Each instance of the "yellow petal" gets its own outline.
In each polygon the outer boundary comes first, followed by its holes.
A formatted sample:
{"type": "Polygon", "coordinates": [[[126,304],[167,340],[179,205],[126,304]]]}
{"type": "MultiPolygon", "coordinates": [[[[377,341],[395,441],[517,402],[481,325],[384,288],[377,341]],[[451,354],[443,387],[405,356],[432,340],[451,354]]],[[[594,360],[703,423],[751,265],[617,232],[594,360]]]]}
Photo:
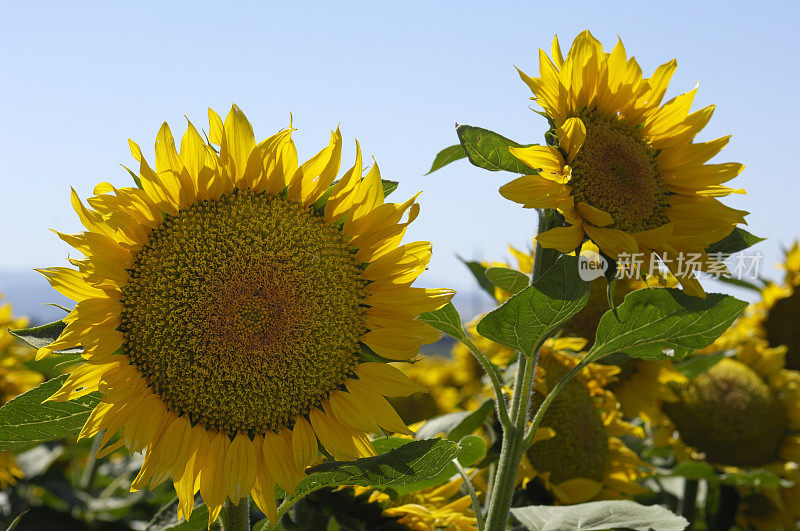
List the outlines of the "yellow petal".
{"type": "Polygon", "coordinates": [[[354,369],[357,376],[369,387],[374,391],[386,396],[409,396],[418,392],[426,392],[427,389],[418,385],[411,380],[400,370],[386,363],[374,362],[359,363],[354,369]]]}
{"type": "Polygon", "coordinates": [[[564,182],[563,169],[566,164],[561,154],[557,149],[547,146],[537,146],[519,147],[509,147],[511,154],[531,168],[540,171],[539,175],[543,178],[562,183],[564,182]]]}
{"type": "Polygon", "coordinates": [[[585,125],[580,118],[573,117],[568,119],[560,126],[556,129],[556,133],[559,139],[559,148],[562,152],[567,153],[566,162],[570,164],[581,147],[586,137],[586,129],[585,125]]]}
{"type": "Polygon", "coordinates": [[[49,268],[35,269],[45,277],[53,288],[63,295],[77,302],[90,298],[104,297],[105,293],[103,291],[88,284],[83,276],[80,272],[70,268],[62,267],[53,267],[49,268]]]}
{"type": "Polygon", "coordinates": [[[592,206],[585,202],[578,202],[576,205],[576,209],[583,219],[596,226],[603,227],[613,223],[613,219],[611,215],[604,211],[592,206]]]}
{"type": "Polygon", "coordinates": [[[524,208],[544,208],[557,209],[570,193],[569,187],[538,175],[529,175],[520,177],[500,187],[499,192],[504,198],[523,205],[524,208]]]}
{"type": "Polygon", "coordinates": [[[378,426],[370,413],[371,404],[355,399],[353,395],[349,393],[336,390],[330,394],[329,398],[332,412],[338,421],[351,427],[358,430],[370,433],[379,433],[378,426]]]}
{"type": "Polygon", "coordinates": [[[294,426],[292,432],[292,449],[296,468],[301,472],[314,461],[318,454],[318,443],[312,427],[306,419],[302,416],[296,417],[294,426]]]}
{"type": "Polygon", "coordinates": [[[552,248],[564,253],[568,253],[573,251],[580,245],[584,235],[583,224],[577,224],[564,227],[556,227],[536,236],[536,241],[546,248],[552,248]]]}
{"type": "Polygon", "coordinates": [[[626,232],[617,229],[599,228],[586,224],[584,227],[585,232],[602,251],[611,257],[616,259],[620,253],[627,253],[632,254],[638,252],[638,244],[635,238],[626,232]]]}
{"type": "Polygon", "coordinates": [[[352,396],[352,400],[368,405],[369,412],[375,420],[381,427],[390,432],[408,434],[413,434],[406,426],[394,409],[384,397],[374,391],[362,381],[358,380],[346,379],[345,386],[352,396]]]}
{"type": "Polygon", "coordinates": [[[221,140],[219,156],[226,176],[231,184],[238,184],[244,177],[248,159],[255,146],[255,141],[252,127],[242,111],[236,105],[232,105],[231,109],[225,120],[223,130],[224,134],[221,140]]]}

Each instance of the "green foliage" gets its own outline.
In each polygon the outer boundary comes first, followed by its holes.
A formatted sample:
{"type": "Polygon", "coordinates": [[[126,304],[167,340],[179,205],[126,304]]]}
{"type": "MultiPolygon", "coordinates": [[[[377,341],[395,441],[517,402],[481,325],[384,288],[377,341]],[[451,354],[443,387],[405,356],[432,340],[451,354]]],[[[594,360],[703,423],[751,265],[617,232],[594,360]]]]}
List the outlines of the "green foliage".
{"type": "Polygon", "coordinates": [[[489,281],[495,286],[509,293],[515,294],[530,285],[530,277],[524,273],[511,268],[503,267],[490,267],[485,270],[484,274],[489,281]]]}
{"type": "Polygon", "coordinates": [[[502,170],[520,174],[534,173],[536,171],[520,161],[510,153],[509,147],[524,147],[524,146],[492,131],[478,127],[466,125],[457,125],[456,129],[461,145],[466,153],[469,160],[475,166],[492,171],[498,171],[502,170]]]}
{"type": "Polygon", "coordinates": [[[578,277],[578,257],[564,255],[533,284],[517,293],[502,305],[485,316],[477,326],[478,333],[491,340],[515,349],[528,356],[532,355],[538,346],[542,343],[568,320],[586,305],[588,298],[588,283],[578,277]]]}
{"type": "Polygon", "coordinates": [[[480,287],[494,299],[494,287],[490,281],[486,278],[485,273],[487,267],[480,263],[475,261],[467,261],[459,256],[458,258],[465,264],[473,275],[480,287]]]}
{"type": "Polygon", "coordinates": [[[436,311],[422,313],[419,317],[419,320],[426,323],[456,339],[465,340],[466,336],[460,316],[453,303],[449,303],[436,311]]]}
{"type": "MultiPolygon", "coordinates": [[[[65,328],[66,326],[64,322],[60,320],[43,325],[37,327],[9,330],[11,334],[31,346],[37,349],[45,347],[54,342],[65,328]]],[[[82,352],[82,348],[72,348],[56,352],[59,354],[73,354],[82,352]]]]}
{"type": "Polygon", "coordinates": [[[675,368],[685,376],[691,380],[692,380],[704,372],[712,367],[727,356],[724,352],[707,355],[702,355],[688,358],[676,364],[675,363],[675,368]]]}
{"type": "Polygon", "coordinates": [[[754,235],[743,229],[736,227],[728,236],[708,247],[707,253],[721,253],[725,255],[732,254],[748,248],[766,239],[754,235]]]}
{"type": "Polygon", "coordinates": [[[645,531],[656,529],[660,531],[682,531],[690,524],[685,519],[660,506],[646,506],[625,500],[613,500],[586,503],[568,506],[531,506],[511,509],[511,514],[515,517],[530,531],[556,531],[568,529],[578,531],[589,531],[622,528],[645,531]]]}
{"type": "Polygon", "coordinates": [[[620,353],[631,357],[645,359],[681,359],[687,355],[712,343],[735,319],[746,307],[747,303],[723,294],[708,294],[706,299],[689,296],[677,289],[648,288],[635,291],[627,295],[622,304],[618,307],[616,316],[611,312],[606,312],[600,320],[594,344],[587,355],[585,362],[595,361],[612,354],[620,353]]]}
{"type": "Polygon", "coordinates": [[[443,415],[430,419],[416,432],[416,439],[426,439],[435,437],[443,433],[446,439],[457,441],[468,435],[481,426],[487,418],[494,407],[494,401],[490,399],[484,402],[477,410],[473,412],[465,411],[452,413],[443,415]]]}
{"type": "Polygon", "coordinates": [[[437,154],[427,175],[453,162],[461,159],[467,156],[467,154],[464,149],[460,144],[457,144],[443,149],[437,154]]]}
{"type": "Polygon", "coordinates": [[[68,402],[43,402],[58,390],[66,379],[66,374],[54,379],[50,380],[11,400],[0,409],[0,451],[14,450],[28,447],[78,433],[93,409],[100,401],[101,396],[95,392],[68,402]]]}
{"type": "Polygon", "coordinates": [[[393,191],[395,191],[399,184],[399,182],[395,181],[382,179],[382,185],[383,189],[384,197],[388,197],[393,191]]]}
{"type": "Polygon", "coordinates": [[[321,488],[348,485],[401,487],[439,476],[458,454],[459,446],[457,442],[441,439],[430,439],[419,441],[410,441],[394,449],[374,457],[362,458],[348,462],[334,461],[323,463],[308,470],[308,476],[302,480],[292,495],[297,498],[321,488]]]}
{"type": "MultiPolygon", "coordinates": [[[[485,443],[482,438],[474,435],[468,435],[458,440],[458,448],[457,461],[464,467],[468,467],[477,463],[485,456],[487,448],[485,443]]],[[[396,496],[402,496],[428,488],[437,486],[449,480],[457,474],[457,469],[451,460],[441,472],[433,477],[403,485],[393,485],[390,487],[396,496]]],[[[398,445],[407,445],[410,441],[406,439],[399,439],[398,445]]]]}
{"type": "Polygon", "coordinates": [[[692,480],[704,480],[710,482],[719,482],[724,485],[739,487],[746,487],[759,489],[766,488],[784,488],[790,485],[777,474],[760,468],[741,470],[737,472],[725,473],[718,472],[712,465],[704,462],[693,462],[689,461],[680,463],[663,476],[681,477],[692,480]]]}

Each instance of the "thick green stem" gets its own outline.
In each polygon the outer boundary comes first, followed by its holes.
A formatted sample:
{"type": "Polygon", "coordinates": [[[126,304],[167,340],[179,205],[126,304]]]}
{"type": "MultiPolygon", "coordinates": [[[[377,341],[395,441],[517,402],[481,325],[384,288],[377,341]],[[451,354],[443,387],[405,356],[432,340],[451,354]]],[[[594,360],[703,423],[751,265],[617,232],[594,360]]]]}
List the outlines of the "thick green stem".
{"type": "Polygon", "coordinates": [[[520,354],[519,365],[514,388],[511,412],[512,425],[510,429],[504,429],[502,447],[488,509],[486,531],[502,530],[505,528],[516,482],[518,468],[526,448],[522,444],[530,401],[531,386],[535,362],[520,354]]]}
{"type": "MultiPolygon", "coordinates": [[[[538,345],[533,353],[520,353],[510,413],[509,426],[504,425],[501,451],[492,488],[489,493],[486,531],[500,531],[505,530],[512,501],[519,465],[527,448],[525,430],[529,412],[532,381],[538,358],[538,352],[541,345],[538,345]]],[[[557,253],[543,247],[537,243],[534,252],[534,262],[531,283],[535,283],[557,258],[557,253]]],[[[539,220],[538,235],[557,225],[557,220],[553,212],[539,211],[539,220]]],[[[502,400],[502,395],[495,390],[498,402],[502,400]]]]}
{"type": "Polygon", "coordinates": [[[250,501],[249,497],[243,497],[236,506],[229,500],[226,501],[221,511],[220,516],[223,531],[250,531],[250,520],[249,515],[250,501]]]}

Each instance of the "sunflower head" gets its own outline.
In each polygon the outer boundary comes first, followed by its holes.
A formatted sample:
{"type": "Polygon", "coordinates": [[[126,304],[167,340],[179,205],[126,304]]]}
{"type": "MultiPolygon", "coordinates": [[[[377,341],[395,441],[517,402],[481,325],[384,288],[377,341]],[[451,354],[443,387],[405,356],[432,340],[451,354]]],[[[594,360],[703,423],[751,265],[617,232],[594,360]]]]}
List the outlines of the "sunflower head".
{"type": "Polygon", "coordinates": [[[388,362],[408,360],[440,334],[416,317],[446,303],[454,292],[410,287],[430,260],[430,242],[401,243],[405,230],[420,211],[414,198],[400,204],[386,203],[377,163],[364,176],[358,143],[354,166],[338,179],[342,142],[339,130],[332,132],[329,146],[299,165],[290,127],[256,143],[250,123],[235,105],[225,120],[209,110],[210,142],[205,142],[190,123],[177,149],[168,125],[163,124],[155,143],[155,167],[150,167],[137,144],[129,142],[139,166],[136,188],[99,184],[85,206],[73,190],[72,203],[87,231],[60,237],[86,255],[72,262],[76,269],[59,267],[40,270],[57,290],[77,301],[58,340],[38,352],[41,357],[60,349],[82,345],[84,361],[50,400],[67,400],[98,390],[105,394],[80,433],[83,438],[104,431],[103,446],[120,431],[119,443],[134,451],[146,450],[144,464],[132,487],[137,489],[173,478],[183,516],[189,518],[198,489],[214,520],[226,498],[236,501],[250,493],[265,513],[275,520],[274,485],[293,491],[307,465],[318,458],[318,442],[338,460],[374,454],[366,433],[380,430],[410,433],[384,396],[404,396],[422,390],[388,362]]]}
{"type": "Polygon", "coordinates": [[[705,164],[728,143],[729,136],[701,144],[692,141],[712,116],[713,105],[690,113],[696,89],[661,105],[671,77],[678,65],[674,60],[662,65],[647,79],[635,59],[629,57],[620,41],[609,54],[587,30],[577,36],[565,59],[555,38],[551,56],[540,50],[540,77],[519,74],[534,93],[533,98],[543,109],[551,125],[555,145],[511,148],[511,153],[534,171],[501,187],[501,195],[528,208],[557,209],[566,223],[536,237],[543,246],[570,253],[588,236],[607,256],[624,261],[639,252],[647,265],[655,253],[676,273],[687,292],[703,295],[692,268],[683,267],[680,254],[691,255],[701,271],[713,264],[704,250],[730,233],[737,223],[743,223],[745,213],[725,206],[716,198],[740,191],[721,185],[739,174],[744,167],[739,163],[705,164]]]}
{"type": "MultiPolygon", "coordinates": [[[[582,369],[562,390],[543,417],[540,431],[549,431],[551,435],[540,437],[527,451],[519,477],[525,482],[538,476],[557,501],[564,504],[581,503],[596,498],[617,497],[646,492],[637,482],[645,476],[642,468],[645,464],[617,437],[626,434],[642,437],[641,429],[622,421],[615,397],[605,388],[619,369],[611,366],[599,366],[594,364],[582,369]]],[[[578,362],[577,358],[551,346],[543,348],[532,398],[534,409],[539,406],[550,389],[578,362]]]]}
{"type": "Polygon", "coordinates": [[[710,461],[738,466],[745,466],[763,464],[775,458],[784,434],[784,413],[779,402],[768,386],[757,373],[741,362],[733,359],[723,359],[689,383],[679,391],[679,401],[664,404],[664,409],[675,424],[685,442],[705,453],[710,461]]]}

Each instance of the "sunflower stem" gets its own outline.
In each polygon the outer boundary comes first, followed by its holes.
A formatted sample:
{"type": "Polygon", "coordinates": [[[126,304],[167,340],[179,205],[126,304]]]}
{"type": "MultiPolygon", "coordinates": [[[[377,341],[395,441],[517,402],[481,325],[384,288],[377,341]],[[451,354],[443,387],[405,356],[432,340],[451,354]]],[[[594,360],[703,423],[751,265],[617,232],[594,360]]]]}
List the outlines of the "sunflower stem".
{"type": "Polygon", "coordinates": [[[530,396],[530,383],[532,379],[534,363],[524,355],[520,355],[511,407],[511,416],[512,424],[509,429],[503,429],[503,440],[494,483],[488,505],[486,524],[486,531],[499,531],[505,529],[516,480],[517,472],[524,450],[521,448],[530,396]]]}
{"type": "Polygon", "coordinates": [[[458,459],[453,459],[453,463],[462,479],[471,499],[473,509],[477,521],[478,531],[484,531],[485,526],[485,522],[481,506],[477,494],[471,481],[462,465],[459,463],[458,459]]]}
{"type": "MultiPolygon", "coordinates": [[[[493,485],[487,500],[488,508],[486,522],[486,531],[501,531],[505,529],[516,483],[518,469],[523,456],[528,447],[527,442],[526,425],[529,413],[533,376],[539,360],[539,350],[543,344],[539,344],[531,354],[520,353],[511,406],[509,426],[503,425],[503,436],[501,450],[493,485]]],[[[530,284],[536,283],[541,276],[558,259],[558,253],[550,249],[545,249],[536,241],[534,252],[534,261],[530,284]]],[[[537,234],[541,234],[560,224],[553,211],[538,210],[539,224],[537,234]]],[[[498,402],[502,401],[502,395],[495,389],[498,402]]]]}
{"type": "Polygon", "coordinates": [[[250,520],[249,516],[250,500],[248,496],[239,500],[238,504],[234,504],[229,498],[225,503],[220,513],[220,517],[223,531],[250,531],[250,520]]]}

